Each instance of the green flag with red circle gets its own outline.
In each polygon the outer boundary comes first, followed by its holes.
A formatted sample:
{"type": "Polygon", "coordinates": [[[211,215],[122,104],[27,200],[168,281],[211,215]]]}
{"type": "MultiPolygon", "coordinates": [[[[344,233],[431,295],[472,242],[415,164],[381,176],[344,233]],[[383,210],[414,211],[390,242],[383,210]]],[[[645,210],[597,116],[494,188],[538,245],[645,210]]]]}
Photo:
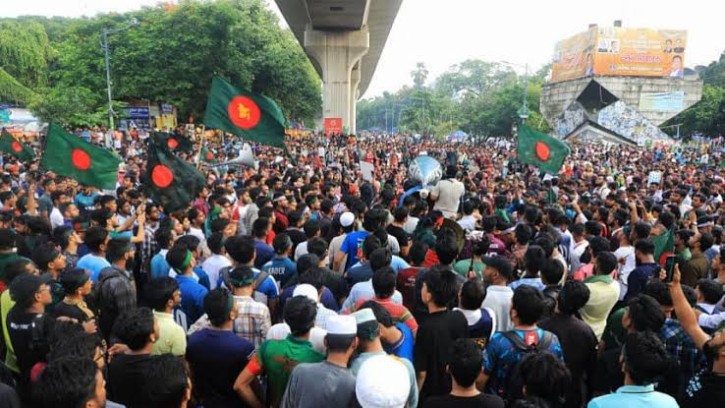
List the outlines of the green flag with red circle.
{"type": "Polygon", "coordinates": [[[286,120],[280,108],[273,100],[261,95],[256,95],[236,88],[218,77],[214,76],[204,118],[204,123],[208,128],[217,129],[234,134],[247,140],[255,141],[262,144],[283,148],[284,143],[286,120]]]}
{"type": "Polygon", "coordinates": [[[115,189],[118,179],[118,170],[122,159],[113,152],[87,142],[75,135],[67,132],[57,125],[50,123],[45,145],[40,165],[44,168],[60,175],[77,180],[81,184],[106,189],[115,189]]]}
{"type": "Polygon", "coordinates": [[[217,162],[218,161],[214,152],[206,146],[204,146],[201,150],[200,155],[200,159],[204,162],[210,164],[216,164],[217,162]]]}
{"type": "Polygon", "coordinates": [[[188,208],[189,206],[206,184],[204,176],[192,165],[176,156],[166,147],[162,145],[151,143],[148,150],[147,168],[142,177],[142,182],[149,196],[164,209],[167,213],[188,208]]]}
{"type": "Polygon", "coordinates": [[[570,149],[566,143],[547,134],[535,130],[521,123],[518,131],[517,152],[517,158],[520,162],[537,167],[543,172],[551,174],[557,174],[561,168],[565,159],[570,153],[570,149]]]}
{"type": "Polygon", "coordinates": [[[12,155],[22,162],[28,162],[35,158],[35,154],[31,148],[13,137],[12,135],[3,128],[0,137],[0,150],[4,153],[12,155]]]}
{"type": "Polygon", "coordinates": [[[153,132],[151,136],[151,140],[158,145],[162,145],[174,152],[193,152],[193,143],[188,137],[176,134],[167,133],[159,132],[153,132]]]}

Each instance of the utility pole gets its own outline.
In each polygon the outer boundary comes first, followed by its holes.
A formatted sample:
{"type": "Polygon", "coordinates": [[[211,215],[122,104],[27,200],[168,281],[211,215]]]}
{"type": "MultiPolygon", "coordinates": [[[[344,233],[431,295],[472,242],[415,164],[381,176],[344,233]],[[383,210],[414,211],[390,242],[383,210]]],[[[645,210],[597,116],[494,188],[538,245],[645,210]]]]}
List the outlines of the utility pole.
{"type": "Polygon", "coordinates": [[[138,19],[133,18],[126,27],[117,29],[104,28],[102,32],[101,45],[104,49],[104,53],[107,87],[108,107],[109,127],[109,131],[113,132],[115,130],[113,105],[112,104],[112,88],[110,66],[110,56],[108,38],[109,35],[128,30],[139,25],[138,19]]]}

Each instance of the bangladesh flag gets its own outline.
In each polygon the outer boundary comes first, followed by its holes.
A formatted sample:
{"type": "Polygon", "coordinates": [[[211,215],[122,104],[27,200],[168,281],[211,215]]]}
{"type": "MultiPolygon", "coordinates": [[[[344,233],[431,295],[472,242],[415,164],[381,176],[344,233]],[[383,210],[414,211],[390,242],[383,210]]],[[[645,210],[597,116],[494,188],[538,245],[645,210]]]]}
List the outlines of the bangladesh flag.
{"type": "Polygon", "coordinates": [[[200,159],[204,162],[211,164],[215,164],[217,163],[217,159],[213,151],[211,150],[206,146],[204,146],[201,150],[200,155],[200,159]]]}
{"type": "Polygon", "coordinates": [[[160,204],[167,213],[182,209],[186,209],[205,185],[204,176],[193,166],[171,153],[169,149],[152,143],[149,145],[147,167],[142,179],[149,195],[154,201],[160,204]]]}
{"type": "Polygon", "coordinates": [[[203,123],[209,128],[217,129],[234,134],[245,139],[254,141],[267,145],[284,148],[285,126],[286,120],[281,110],[273,100],[261,95],[256,95],[237,89],[218,77],[214,76],[203,123]]]}
{"type": "Polygon", "coordinates": [[[106,189],[115,189],[118,176],[118,169],[122,159],[113,152],[91,144],[72,134],[66,132],[58,125],[50,124],[41,161],[41,166],[60,175],[77,180],[80,184],[106,189]]]}
{"type": "Polygon", "coordinates": [[[556,175],[562,166],[565,159],[570,153],[569,147],[563,142],[547,134],[535,130],[523,124],[519,127],[518,137],[517,158],[520,162],[537,167],[543,172],[556,175]]]}
{"type": "Polygon", "coordinates": [[[664,267],[666,258],[669,256],[674,255],[674,251],[675,247],[674,242],[674,233],[670,230],[668,230],[663,233],[659,235],[650,238],[650,241],[654,243],[655,248],[654,253],[654,260],[662,266],[664,267]]]}
{"type": "Polygon", "coordinates": [[[31,148],[15,139],[14,137],[3,128],[0,137],[0,151],[11,155],[23,162],[31,161],[36,156],[31,148]]]}
{"type": "Polygon", "coordinates": [[[151,140],[158,145],[164,146],[172,151],[187,152],[193,151],[193,143],[190,139],[186,137],[181,135],[157,132],[152,134],[151,140]]]}

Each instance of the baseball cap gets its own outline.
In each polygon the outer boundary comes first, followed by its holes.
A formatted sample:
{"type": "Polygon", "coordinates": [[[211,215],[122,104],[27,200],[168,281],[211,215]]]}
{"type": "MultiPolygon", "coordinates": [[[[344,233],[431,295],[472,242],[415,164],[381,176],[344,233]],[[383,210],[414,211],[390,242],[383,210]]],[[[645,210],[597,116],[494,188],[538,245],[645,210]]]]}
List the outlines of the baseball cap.
{"type": "Polygon", "coordinates": [[[483,257],[483,261],[486,267],[490,267],[497,270],[501,275],[508,278],[512,276],[513,272],[513,268],[511,264],[507,258],[503,256],[498,255],[483,257]]]}
{"type": "Polygon", "coordinates": [[[351,226],[354,222],[355,221],[355,217],[353,213],[349,212],[345,212],[341,214],[340,219],[340,223],[342,227],[347,227],[351,226]]]}
{"type": "Polygon", "coordinates": [[[356,378],[356,385],[355,389],[358,402],[364,408],[401,408],[405,406],[409,396],[411,384],[409,371],[402,361],[386,355],[379,355],[368,359],[361,366],[356,378]]]}

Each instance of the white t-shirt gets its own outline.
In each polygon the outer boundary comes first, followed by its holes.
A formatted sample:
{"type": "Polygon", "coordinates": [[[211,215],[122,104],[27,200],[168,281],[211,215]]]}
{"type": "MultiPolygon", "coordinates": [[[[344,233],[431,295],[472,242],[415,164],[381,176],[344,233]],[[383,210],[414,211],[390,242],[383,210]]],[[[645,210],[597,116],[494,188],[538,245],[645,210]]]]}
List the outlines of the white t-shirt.
{"type": "Polygon", "coordinates": [[[461,198],[465,192],[465,187],[460,181],[453,179],[445,179],[440,181],[432,188],[431,193],[437,197],[434,210],[440,210],[446,218],[455,218],[457,214],[461,198]]]}
{"type": "Polygon", "coordinates": [[[64,218],[63,216],[57,207],[54,207],[49,216],[52,228],[54,229],[64,224],[64,218]]]}
{"type": "Polygon", "coordinates": [[[629,246],[625,247],[619,247],[614,253],[618,261],[623,258],[625,259],[625,263],[618,263],[618,281],[620,285],[620,300],[623,300],[627,290],[627,282],[629,275],[636,267],[635,251],[633,246],[629,246]]]}
{"type": "Polygon", "coordinates": [[[231,261],[225,256],[216,254],[211,256],[204,261],[202,265],[202,269],[206,272],[208,276],[210,281],[210,285],[211,289],[216,289],[219,276],[219,270],[232,265],[231,261]]]}
{"type": "Polygon", "coordinates": [[[482,308],[487,308],[493,311],[498,325],[498,331],[508,331],[513,329],[513,323],[511,322],[510,315],[511,304],[513,295],[513,290],[507,286],[492,286],[494,285],[488,287],[486,297],[482,305],[482,308]]]}

